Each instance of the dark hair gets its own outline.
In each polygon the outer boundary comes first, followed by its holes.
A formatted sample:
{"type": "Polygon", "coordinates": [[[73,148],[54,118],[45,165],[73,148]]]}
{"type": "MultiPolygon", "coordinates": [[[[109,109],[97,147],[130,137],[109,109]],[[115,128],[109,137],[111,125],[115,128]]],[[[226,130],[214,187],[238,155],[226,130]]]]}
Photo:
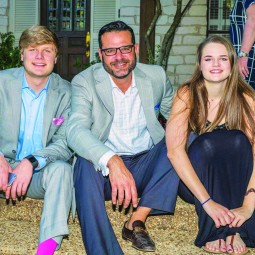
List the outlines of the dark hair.
{"type": "Polygon", "coordinates": [[[132,28],[122,21],[115,21],[110,23],[109,23],[103,26],[99,31],[98,38],[99,48],[102,49],[102,42],[101,38],[103,34],[107,32],[122,31],[129,31],[131,35],[132,43],[133,44],[135,44],[135,37],[134,32],[132,28]]]}

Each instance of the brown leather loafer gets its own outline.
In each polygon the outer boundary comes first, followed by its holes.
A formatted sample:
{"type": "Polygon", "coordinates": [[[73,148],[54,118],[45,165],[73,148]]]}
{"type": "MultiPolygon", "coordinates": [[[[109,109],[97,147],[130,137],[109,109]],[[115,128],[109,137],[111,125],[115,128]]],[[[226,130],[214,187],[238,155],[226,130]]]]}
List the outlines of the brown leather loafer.
{"type": "Polygon", "coordinates": [[[122,238],[125,240],[131,241],[132,243],[132,247],[133,247],[138,250],[146,252],[153,252],[156,250],[155,245],[155,244],[150,237],[146,229],[145,225],[142,221],[138,220],[132,223],[133,230],[128,230],[130,229],[126,228],[126,221],[125,223],[122,230],[122,238]]]}

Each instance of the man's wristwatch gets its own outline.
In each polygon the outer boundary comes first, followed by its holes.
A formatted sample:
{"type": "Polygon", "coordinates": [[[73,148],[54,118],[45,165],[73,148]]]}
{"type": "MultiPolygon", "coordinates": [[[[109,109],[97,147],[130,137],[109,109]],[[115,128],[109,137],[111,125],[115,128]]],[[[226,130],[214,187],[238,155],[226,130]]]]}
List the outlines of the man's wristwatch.
{"type": "Polygon", "coordinates": [[[241,51],[238,53],[238,58],[247,57],[248,57],[248,53],[241,51]]]}
{"type": "Polygon", "coordinates": [[[32,165],[33,167],[33,171],[39,164],[39,163],[37,159],[32,155],[28,155],[27,157],[24,157],[29,160],[29,161],[32,165]]]}

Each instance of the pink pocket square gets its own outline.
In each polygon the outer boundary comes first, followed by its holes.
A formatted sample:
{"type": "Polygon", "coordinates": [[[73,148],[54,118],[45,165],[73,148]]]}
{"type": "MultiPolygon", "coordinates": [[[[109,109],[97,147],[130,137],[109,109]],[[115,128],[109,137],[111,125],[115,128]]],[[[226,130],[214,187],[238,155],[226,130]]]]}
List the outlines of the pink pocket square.
{"type": "Polygon", "coordinates": [[[52,123],[52,124],[56,126],[60,126],[64,121],[64,116],[61,115],[59,118],[53,118],[52,123]]]}

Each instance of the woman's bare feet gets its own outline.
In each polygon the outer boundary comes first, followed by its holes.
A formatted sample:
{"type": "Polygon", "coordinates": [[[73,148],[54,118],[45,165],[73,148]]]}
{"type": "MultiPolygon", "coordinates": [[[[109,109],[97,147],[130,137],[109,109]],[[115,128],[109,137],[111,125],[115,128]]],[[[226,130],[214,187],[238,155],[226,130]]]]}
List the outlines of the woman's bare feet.
{"type": "Polygon", "coordinates": [[[208,242],[206,243],[205,246],[202,247],[205,251],[213,253],[225,253],[227,251],[226,247],[226,243],[223,239],[219,239],[214,241],[208,242]]]}
{"type": "Polygon", "coordinates": [[[245,244],[241,238],[239,234],[240,233],[235,233],[237,234],[233,236],[229,236],[226,238],[226,242],[227,252],[230,254],[236,254],[240,255],[242,254],[246,254],[248,251],[245,244]]]}

